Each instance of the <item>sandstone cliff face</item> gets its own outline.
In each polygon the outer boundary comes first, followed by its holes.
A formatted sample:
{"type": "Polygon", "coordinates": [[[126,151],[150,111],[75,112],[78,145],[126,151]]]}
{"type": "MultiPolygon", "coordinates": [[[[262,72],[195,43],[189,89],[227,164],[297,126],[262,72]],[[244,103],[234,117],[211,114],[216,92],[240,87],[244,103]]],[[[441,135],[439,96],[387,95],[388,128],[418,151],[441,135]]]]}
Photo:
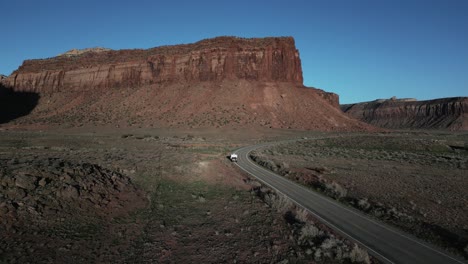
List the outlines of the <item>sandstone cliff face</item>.
{"type": "Polygon", "coordinates": [[[468,97],[454,97],[423,101],[407,100],[378,100],[370,102],[342,105],[341,108],[344,112],[353,117],[373,125],[385,128],[400,129],[438,129],[461,130],[468,130],[468,97]]]}
{"type": "Polygon", "coordinates": [[[205,40],[192,44],[162,47],[145,50],[130,50],[91,52],[87,52],[74,56],[62,56],[46,59],[25,61],[22,66],[4,81],[5,85],[12,87],[17,91],[31,91],[43,93],[62,91],[78,91],[107,88],[140,86],[145,85],[178,82],[219,81],[226,79],[243,79],[261,81],[278,81],[302,84],[302,74],[299,54],[295,47],[294,39],[289,37],[281,38],[247,39],[228,37],[219,37],[213,39],[205,40]]]}
{"type": "Polygon", "coordinates": [[[17,92],[21,91],[40,94],[40,98],[36,108],[27,116],[14,121],[19,124],[65,124],[75,126],[86,124],[132,126],[221,127],[263,126],[267,127],[324,130],[369,130],[370,126],[347,116],[339,110],[338,95],[317,89],[304,87],[299,53],[292,37],[253,39],[246,39],[234,37],[220,37],[191,44],[161,47],[144,50],[127,50],[113,51],[101,49],[97,52],[93,49],[76,51],[52,58],[25,61],[21,67],[2,81],[3,85],[17,92]]]}

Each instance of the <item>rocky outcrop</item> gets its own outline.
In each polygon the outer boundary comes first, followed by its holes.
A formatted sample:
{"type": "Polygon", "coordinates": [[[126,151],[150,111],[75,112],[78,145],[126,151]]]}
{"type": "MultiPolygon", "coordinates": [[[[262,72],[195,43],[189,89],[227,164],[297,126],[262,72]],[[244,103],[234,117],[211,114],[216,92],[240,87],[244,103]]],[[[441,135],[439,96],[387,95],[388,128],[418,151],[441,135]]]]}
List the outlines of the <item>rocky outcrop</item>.
{"type": "Polygon", "coordinates": [[[3,234],[14,226],[25,224],[29,227],[36,223],[47,223],[51,224],[62,217],[76,218],[87,215],[95,215],[107,217],[127,214],[130,209],[143,208],[147,205],[147,200],[143,191],[135,186],[128,177],[117,172],[106,169],[94,164],[84,163],[77,163],[55,158],[36,158],[29,157],[18,159],[0,159],[0,218],[0,233],[3,234]]]}
{"type": "Polygon", "coordinates": [[[339,108],[338,95],[317,89],[304,87],[300,58],[293,37],[247,39],[234,37],[218,37],[191,44],[160,47],[144,50],[98,50],[92,49],[77,51],[53,58],[27,61],[1,83],[15,91],[26,91],[40,94],[40,102],[30,115],[14,122],[22,124],[69,124],[73,126],[87,124],[109,124],[121,126],[186,126],[190,127],[259,126],[282,128],[325,130],[365,130],[371,127],[343,114],[339,108]]]}
{"type": "Polygon", "coordinates": [[[94,47],[96,48],[75,49],[73,49],[66,52],[58,55],[59,56],[64,56],[69,57],[82,55],[82,54],[90,52],[93,53],[98,53],[107,51],[111,51],[111,49],[99,47],[94,47]]]}
{"type": "Polygon", "coordinates": [[[46,93],[61,91],[78,91],[122,87],[129,87],[156,84],[179,82],[220,81],[226,79],[243,79],[261,81],[278,81],[302,84],[302,75],[300,58],[293,39],[289,37],[279,38],[247,39],[231,37],[219,37],[212,39],[204,40],[193,44],[159,47],[146,50],[129,50],[90,52],[85,52],[72,56],[60,56],[48,59],[32,60],[25,61],[22,66],[4,81],[5,85],[9,86],[18,91],[28,91],[46,93]]]}
{"type": "Polygon", "coordinates": [[[468,97],[455,97],[451,98],[446,98],[423,101],[417,101],[414,99],[401,99],[377,100],[369,102],[341,105],[341,109],[349,115],[360,120],[379,127],[395,129],[438,129],[461,130],[468,130],[468,97]]]}
{"type": "Polygon", "coordinates": [[[324,90],[319,89],[315,89],[318,95],[322,98],[328,102],[333,106],[337,108],[341,107],[340,106],[339,101],[339,97],[337,94],[324,91],[324,90]]]}

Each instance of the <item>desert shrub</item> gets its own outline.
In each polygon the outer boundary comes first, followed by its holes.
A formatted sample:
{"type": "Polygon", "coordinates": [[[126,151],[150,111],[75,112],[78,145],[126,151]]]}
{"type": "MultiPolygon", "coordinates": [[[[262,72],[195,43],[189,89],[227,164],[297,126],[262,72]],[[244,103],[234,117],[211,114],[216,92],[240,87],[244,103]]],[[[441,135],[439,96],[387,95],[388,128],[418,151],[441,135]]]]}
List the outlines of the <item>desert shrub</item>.
{"type": "Polygon", "coordinates": [[[278,170],[278,167],[274,161],[268,159],[263,162],[265,163],[261,165],[275,172],[279,171],[278,170]]]}
{"type": "Polygon", "coordinates": [[[340,199],[346,197],[347,193],[347,190],[336,182],[332,182],[330,183],[325,183],[325,192],[329,194],[331,196],[336,199],[340,199]]]}
{"type": "Polygon", "coordinates": [[[290,167],[288,163],[284,162],[281,162],[280,166],[279,166],[281,170],[285,171],[289,170],[290,167]]]}
{"type": "Polygon", "coordinates": [[[335,258],[337,261],[342,262],[342,261],[345,257],[346,255],[347,257],[347,253],[344,252],[344,248],[343,250],[342,247],[337,247],[336,249],[336,253],[335,258]]]}
{"type": "Polygon", "coordinates": [[[327,238],[327,239],[323,241],[323,242],[320,246],[321,249],[325,251],[334,248],[338,244],[338,240],[337,240],[334,238],[327,238]]]}
{"type": "Polygon", "coordinates": [[[308,218],[309,212],[302,208],[301,209],[297,209],[295,213],[295,218],[300,221],[304,223],[308,221],[308,218]]]}
{"type": "Polygon", "coordinates": [[[260,155],[255,152],[252,152],[250,156],[250,158],[260,165],[266,168],[275,172],[279,171],[278,170],[278,167],[275,162],[269,159],[264,156],[260,155]]]}
{"type": "Polygon", "coordinates": [[[349,256],[352,263],[364,263],[369,264],[371,263],[370,260],[368,253],[364,249],[360,248],[356,243],[351,251],[349,256]]]}
{"type": "Polygon", "coordinates": [[[285,196],[281,194],[276,194],[271,192],[265,195],[265,201],[267,204],[278,212],[283,213],[283,214],[291,210],[293,206],[293,204],[291,200],[285,196]]]}
{"type": "Polygon", "coordinates": [[[316,237],[320,235],[320,233],[319,229],[315,226],[307,223],[300,229],[299,236],[298,240],[300,244],[304,245],[307,241],[315,239],[316,237]]]}
{"type": "Polygon", "coordinates": [[[363,210],[368,210],[370,207],[371,206],[370,203],[369,203],[367,198],[362,198],[364,199],[360,199],[358,202],[358,207],[363,210]]]}
{"type": "MultiPolygon", "coordinates": [[[[371,263],[368,253],[364,249],[360,248],[355,244],[353,248],[349,247],[350,243],[336,236],[332,233],[323,228],[320,224],[316,225],[311,218],[308,211],[302,208],[297,208],[292,201],[281,193],[277,193],[266,187],[257,184],[251,191],[261,198],[267,205],[284,215],[286,220],[292,229],[291,232],[293,238],[306,255],[308,259],[312,259],[319,262],[334,263],[371,263]]],[[[328,183],[322,178],[320,187],[316,186],[324,191],[333,191],[337,197],[342,197],[346,196],[346,189],[334,182],[328,183]]],[[[249,183],[256,182],[255,180],[251,180],[249,183]]]]}

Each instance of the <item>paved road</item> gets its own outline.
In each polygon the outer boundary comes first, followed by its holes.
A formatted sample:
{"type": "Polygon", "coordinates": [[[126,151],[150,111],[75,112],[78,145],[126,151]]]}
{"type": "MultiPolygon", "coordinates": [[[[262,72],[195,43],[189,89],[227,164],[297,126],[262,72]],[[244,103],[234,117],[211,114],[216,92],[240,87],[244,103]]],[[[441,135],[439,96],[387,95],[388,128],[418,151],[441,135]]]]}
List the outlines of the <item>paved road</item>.
{"type": "Polygon", "coordinates": [[[465,263],[424,242],[375,220],[369,218],[356,210],[348,208],[329,198],[321,195],[287,179],[261,167],[248,158],[249,152],[259,148],[278,143],[265,143],[239,149],[235,152],[239,156],[237,164],[240,168],[269,186],[287,196],[299,205],[305,208],[319,219],[339,233],[348,238],[367,248],[369,253],[387,263],[409,263],[413,264],[420,263],[438,263],[442,264],[451,263],[465,263]]]}

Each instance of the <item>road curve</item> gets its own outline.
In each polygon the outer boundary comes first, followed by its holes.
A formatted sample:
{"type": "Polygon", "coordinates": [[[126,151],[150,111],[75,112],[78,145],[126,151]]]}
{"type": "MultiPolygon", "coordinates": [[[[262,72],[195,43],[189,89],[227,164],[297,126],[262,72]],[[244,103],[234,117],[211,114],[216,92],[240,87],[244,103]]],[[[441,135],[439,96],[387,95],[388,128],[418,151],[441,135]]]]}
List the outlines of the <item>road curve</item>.
{"type": "Polygon", "coordinates": [[[467,263],[444,252],[437,248],[374,219],[368,217],[358,211],[345,206],[334,200],[317,193],[270,171],[254,163],[249,157],[249,153],[254,150],[264,147],[273,145],[279,143],[265,143],[257,145],[244,147],[235,151],[238,156],[237,165],[246,172],[277,191],[287,196],[297,204],[303,207],[324,223],[342,235],[356,242],[367,249],[369,253],[386,263],[412,263],[410,264],[422,263],[426,264],[431,263],[443,264],[454,263],[467,263]]]}

